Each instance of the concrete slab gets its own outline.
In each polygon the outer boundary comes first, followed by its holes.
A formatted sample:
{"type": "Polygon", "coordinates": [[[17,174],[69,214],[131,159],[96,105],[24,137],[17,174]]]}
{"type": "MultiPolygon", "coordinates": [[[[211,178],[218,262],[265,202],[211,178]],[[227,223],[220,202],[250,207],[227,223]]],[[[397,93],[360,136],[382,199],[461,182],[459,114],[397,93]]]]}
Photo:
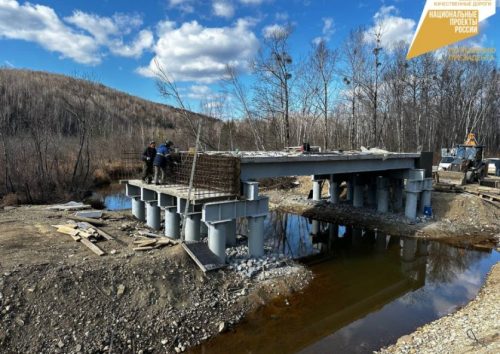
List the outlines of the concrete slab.
{"type": "MultiPolygon", "coordinates": [[[[129,180],[127,183],[132,186],[142,188],[156,192],[184,199],[188,198],[189,187],[185,185],[175,184],[158,185],[152,184],[148,184],[140,180],[129,180]]],[[[228,193],[202,188],[193,188],[191,195],[191,204],[197,205],[198,204],[202,204],[213,201],[226,200],[237,197],[235,195],[228,193]]]]}

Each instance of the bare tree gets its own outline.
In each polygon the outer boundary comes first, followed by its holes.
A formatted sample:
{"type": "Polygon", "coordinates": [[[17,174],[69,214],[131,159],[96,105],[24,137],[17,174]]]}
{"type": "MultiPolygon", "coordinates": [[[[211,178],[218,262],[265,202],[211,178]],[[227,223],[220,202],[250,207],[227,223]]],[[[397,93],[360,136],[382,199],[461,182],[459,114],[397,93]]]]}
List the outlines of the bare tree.
{"type": "Polygon", "coordinates": [[[331,103],[332,99],[331,94],[332,86],[334,79],[334,74],[336,66],[337,56],[337,52],[329,49],[326,44],[326,40],[321,40],[316,46],[310,58],[310,68],[313,72],[313,80],[309,82],[314,85],[313,90],[315,97],[315,101],[323,118],[324,127],[323,134],[323,146],[324,150],[328,150],[328,142],[330,135],[330,127],[331,103]]]}
{"type": "Polygon", "coordinates": [[[293,69],[292,59],[289,53],[288,43],[293,28],[289,25],[285,27],[273,30],[265,39],[263,48],[258,57],[253,63],[253,67],[258,77],[256,95],[260,105],[266,109],[267,113],[274,121],[277,116],[281,119],[280,126],[282,131],[280,135],[283,144],[290,146],[290,117],[291,81],[293,69]]]}

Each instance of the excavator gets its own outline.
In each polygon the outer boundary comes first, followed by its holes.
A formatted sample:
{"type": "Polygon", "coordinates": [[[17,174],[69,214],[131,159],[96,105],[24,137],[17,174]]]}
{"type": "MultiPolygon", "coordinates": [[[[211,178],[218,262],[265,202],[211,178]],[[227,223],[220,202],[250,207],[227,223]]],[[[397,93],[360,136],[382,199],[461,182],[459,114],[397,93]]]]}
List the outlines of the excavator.
{"type": "Polygon", "coordinates": [[[478,182],[484,178],[487,174],[487,166],[483,159],[483,145],[479,145],[473,133],[469,133],[465,142],[456,146],[454,150],[453,160],[447,170],[437,172],[439,184],[440,183],[455,185],[461,185],[478,182]]]}

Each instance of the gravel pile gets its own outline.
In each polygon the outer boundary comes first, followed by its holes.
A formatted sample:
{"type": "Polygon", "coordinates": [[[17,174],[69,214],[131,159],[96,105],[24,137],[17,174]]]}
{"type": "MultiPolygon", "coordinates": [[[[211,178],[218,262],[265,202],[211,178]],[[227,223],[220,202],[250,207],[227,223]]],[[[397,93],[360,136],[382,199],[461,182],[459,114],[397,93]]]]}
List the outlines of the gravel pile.
{"type": "Polygon", "coordinates": [[[266,247],[264,256],[257,258],[253,258],[248,255],[248,247],[244,245],[238,246],[226,249],[226,259],[229,265],[229,269],[244,277],[250,278],[259,276],[259,279],[264,279],[269,278],[271,274],[276,274],[279,272],[270,272],[277,269],[286,267],[292,268],[295,264],[290,258],[281,253],[276,253],[270,248],[266,247]]]}

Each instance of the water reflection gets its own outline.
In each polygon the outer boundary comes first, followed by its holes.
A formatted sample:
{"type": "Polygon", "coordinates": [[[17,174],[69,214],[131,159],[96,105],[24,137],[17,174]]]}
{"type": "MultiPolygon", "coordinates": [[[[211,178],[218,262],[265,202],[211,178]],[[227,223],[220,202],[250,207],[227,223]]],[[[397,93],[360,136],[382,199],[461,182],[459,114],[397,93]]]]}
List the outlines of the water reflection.
{"type": "Polygon", "coordinates": [[[500,260],[498,252],[482,252],[458,249],[444,244],[411,238],[403,238],[384,234],[376,230],[366,230],[346,225],[336,225],[303,218],[295,215],[272,213],[266,225],[266,245],[296,258],[304,257],[316,276],[304,293],[287,298],[291,305],[287,308],[284,299],[279,299],[253,313],[232,332],[223,335],[191,351],[201,353],[240,352],[245,348],[245,353],[295,353],[370,352],[395,341],[398,337],[411,332],[417,327],[454,310],[475,296],[492,265],[500,260]]]}
{"type": "Polygon", "coordinates": [[[123,192],[123,186],[119,185],[111,185],[109,187],[92,192],[92,199],[100,201],[104,205],[105,209],[111,211],[115,211],[131,209],[131,199],[125,196],[123,192]]]}

